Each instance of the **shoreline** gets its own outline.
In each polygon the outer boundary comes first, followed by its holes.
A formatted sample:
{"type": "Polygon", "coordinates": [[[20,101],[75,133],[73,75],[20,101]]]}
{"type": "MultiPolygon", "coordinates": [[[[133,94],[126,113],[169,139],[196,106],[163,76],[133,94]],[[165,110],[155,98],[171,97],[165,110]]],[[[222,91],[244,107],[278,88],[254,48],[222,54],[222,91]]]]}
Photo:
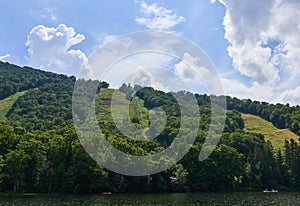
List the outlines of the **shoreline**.
{"type": "MultiPolygon", "coordinates": [[[[0,193],[0,197],[13,197],[37,196],[64,196],[64,195],[68,196],[72,196],[91,195],[107,196],[114,195],[159,195],[178,194],[221,194],[228,193],[226,194],[235,193],[266,193],[262,190],[263,191],[252,191],[246,190],[244,191],[228,191],[208,192],[186,192],[178,193],[174,192],[170,193],[166,192],[167,193],[161,192],[163,193],[154,193],[156,192],[150,193],[111,193],[108,195],[109,194],[93,193],[79,193],[75,194],[71,193],[50,193],[44,194],[46,193],[0,193]]],[[[287,193],[300,192],[299,190],[279,190],[279,191],[275,193],[287,193]]]]}

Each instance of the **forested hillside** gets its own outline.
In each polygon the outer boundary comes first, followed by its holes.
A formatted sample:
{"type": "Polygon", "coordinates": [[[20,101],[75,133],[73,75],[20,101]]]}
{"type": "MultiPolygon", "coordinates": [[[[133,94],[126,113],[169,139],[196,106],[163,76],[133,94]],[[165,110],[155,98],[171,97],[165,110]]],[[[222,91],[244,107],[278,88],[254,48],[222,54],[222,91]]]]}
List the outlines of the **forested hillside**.
{"type": "MultiPolygon", "coordinates": [[[[76,193],[99,193],[105,191],[116,193],[163,192],[261,190],[267,188],[274,188],[291,190],[300,188],[300,147],[298,139],[287,139],[281,149],[275,149],[271,143],[265,140],[263,135],[256,131],[244,131],[245,125],[241,113],[249,113],[260,116],[266,120],[272,122],[277,128],[288,128],[299,135],[300,107],[279,104],[275,105],[266,103],[227,97],[227,113],[224,131],[220,143],[208,159],[198,162],[198,156],[211,121],[211,113],[210,96],[203,94],[180,93],[180,95],[194,95],[198,103],[200,114],[200,124],[196,140],[189,153],[185,155],[183,159],[171,168],[163,172],[151,176],[133,177],[117,174],[107,170],[93,160],[84,150],[77,137],[73,123],[72,112],[72,95],[75,78],[17,66],[0,62],[0,99],[4,99],[21,91],[27,91],[18,97],[0,122],[0,192],[76,193]]],[[[128,138],[118,130],[114,123],[110,109],[112,93],[117,90],[108,87],[108,83],[95,81],[90,83],[99,85],[96,97],[96,112],[100,127],[105,135],[112,145],[120,150],[129,154],[142,155],[152,154],[163,150],[170,145],[177,134],[180,126],[180,113],[178,105],[171,93],[167,93],[150,88],[139,88],[138,92],[134,93],[137,89],[129,85],[123,85],[116,94],[130,104],[130,119],[138,127],[145,129],[149,128],[149,110],[156,107],[161,107],[165,111],[167,118],[166,126],[156,138],[150,141],[136,141],[128,138]]]]}
{"type": "Polygon", "coordinates": [[[33,69],[28,67],[19,67],[8,63],[4,63],[0,61],[0,100],[5,98],[17,92],[26,90],[39,87],[47,83],[51,83],[54,84],[68,79],[66,76],[52,73],[33,69]]]}
{"type": "Polygon", "coordinates": [[[256,115],[264,119],[273,123],[276,127],[281,129],[288,128],[296,134],[300,135],[300,107],[299,105],[291,107],[289,104],[284,105],[279,103],[277,104],[270,104],[266,102],[253,101],[249,99],[245,100],[241,100],[237,98],[227,97],[227,108],[230,110],[235,109],[239,111],[239,112],[256,115]]]}

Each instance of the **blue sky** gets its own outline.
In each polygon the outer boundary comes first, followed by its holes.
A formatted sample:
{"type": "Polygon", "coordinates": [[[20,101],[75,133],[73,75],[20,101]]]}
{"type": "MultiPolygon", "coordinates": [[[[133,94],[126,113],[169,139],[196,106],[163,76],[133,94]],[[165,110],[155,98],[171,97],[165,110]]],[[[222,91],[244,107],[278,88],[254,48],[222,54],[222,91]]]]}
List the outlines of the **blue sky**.
{"type": "Polygon", "coordinates": [[[22,65],[28,65],[36,68],[68,74],[76,74],[83,63],[87,64],[90,56],[98,47],[109,40],[128,33],[144,30],[156,30],[173,32],[193,42],[203,50],[213,62],[222,82],[225,93],[234,96],[274,102],[300,104],[300,69],[300,23],[296,20],[300,18],[300,2],[295,0],[270,0],[258,1],[246,0],[242,1],[234,0],[191,0],[187,1],[175,0],[142,1],[138,0],[118,0],[105,1],[89,0],[85,1],[71,0],[60,1],[56,0],[1,0],[0,5],[1,10],[0,17],[0,60],[22,65]]]}

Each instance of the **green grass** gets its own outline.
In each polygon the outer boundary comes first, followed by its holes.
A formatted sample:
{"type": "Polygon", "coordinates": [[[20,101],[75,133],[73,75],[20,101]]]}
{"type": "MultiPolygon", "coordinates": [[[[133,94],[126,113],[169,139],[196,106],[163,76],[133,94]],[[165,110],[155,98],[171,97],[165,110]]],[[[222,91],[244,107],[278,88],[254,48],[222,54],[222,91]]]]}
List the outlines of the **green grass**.
{"type": "Polygon", "coordinates": [[[296,134],[287,129],[279,129],[275,127],[272,123],[265,120],[257,116],[252,115],[248,114],[242,114],[242,117],[245,123],[245,131],[252,132],[260,133],[264,135],[266,140],[268,140],[272,143],[275,148],[282,148],[286,139],[290,140],[292,138],[296,140],[299,138],[296,134]]]}
{"type": "Polygon", "coordinates": [[[6,118],[5,116],[13,104],[18,98],[19,97],[25,94],[26,92],[27,91],[23,91],[21,92],[17,92],[17,93],[6,98],[2,100],[0,100],[0,119],[4,119],[6,118]]]}
{"type": "Polygon", "coordinates": [[[103,119],[109,120],[110,121],[114,121],[121,122],[126,118],[125,113],[126,109],[128,112],[128,104],[129,106],[129,117],[136,120],[136,126],[145,129],[147,129],[149,125],[148,116],[149,112],[144,106],[144,101],[136,97],[130,102],[125,98],[125,94],[117,90],[113,89],[105,89],[103,88],[98,96],[97,96],[96,100],[97,110],[96,108],[98,120],[103,119]],[[114,120],[112,120],[111,109],[112,109],[111,104],[113,104],[114,112],[115,110],[114,116],[114,120]],[[112,96],[114,96],[114,100],[112,103],[112,96]]]}

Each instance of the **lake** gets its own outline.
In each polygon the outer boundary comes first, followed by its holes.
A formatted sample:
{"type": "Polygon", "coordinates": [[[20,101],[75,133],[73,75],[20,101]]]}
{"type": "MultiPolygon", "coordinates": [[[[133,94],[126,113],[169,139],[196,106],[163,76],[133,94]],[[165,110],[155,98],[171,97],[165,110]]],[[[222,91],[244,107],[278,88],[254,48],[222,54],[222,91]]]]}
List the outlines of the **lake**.
{"type": "Polygon", "coordinates": [[[0,196],[0,206],[24,206],[28,205],[33,206],[56,206],[60,205],[81,206],[198,206],[202,205],[217,206],[241,206],[239,205],[248,206],[255,206],[253,205],[266,206],[274,205],[291,206],[300,205],[300,192],[280,192],[276,193],[242,192],[237,193],[203,193],[181,194],[137,194],[107,195],[106,196],[100,195],[46,195],[6,196],[4,195],[0,196]]]}

